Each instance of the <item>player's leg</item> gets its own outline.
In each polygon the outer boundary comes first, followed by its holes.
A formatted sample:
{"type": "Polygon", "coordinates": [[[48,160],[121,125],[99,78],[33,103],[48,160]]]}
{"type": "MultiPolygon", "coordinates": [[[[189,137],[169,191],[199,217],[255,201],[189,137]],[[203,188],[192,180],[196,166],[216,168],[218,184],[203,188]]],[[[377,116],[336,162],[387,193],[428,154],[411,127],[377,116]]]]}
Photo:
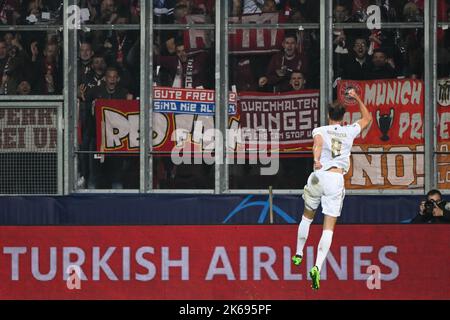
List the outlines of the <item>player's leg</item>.
{"type": "Polygon", "coordinates": [[[310,275],[312,282],[312,288],[316,290],[320,288],[320,272],[323,264],[331,246],[334,228],[338,217],[331,216],[325,214],[324,217],[323,230],[321,238],[319,242],[318,247],[315,265],[310,271],[310,275]]]}
{"type": "Polygon", "coordinates": [[[322,204],[322,211],[324,214],[323,231],[318,246],[315,266],[311,269],[310,274],[312,281],[312,289],[319,289],[320,285],[320,272],[323,264],[330,249],[332,241],[333,234],[337,219],[340,216],[345,193],[343,176],[336,173],[329,173],[327,176],[326,183],[324,183],[324,195],[321,200],[322,204]]]}
{"type": "Polygon", "coordinates": [[[312,222],[315,214],[315,210],[310,210],[305,207],[301,222],[300,223],[298,229],[297,239],[296,254],[292,258],[294,265],[300,265],[303,255],[303,250],[307,239],[309,234],[309,229],[312,222]]]}
{"type": "Polygon", "coordinates": [[[318,179],[313,172],[308,179],[308,182],[304,189],[303,198],[305,203],[304,208],[303,216],[298,228],[297,239],[296,254],[292,258],[293,264],[297,266],[301,264],[303,256],[303,250],[307,239],[309,234],[309,229],[312,222],[314,218],[315,212],[320,203],[321,192],[321,188],[318,179]]]}
{"type": "Polygon", "coordinates": [[[337,217],[326,215],[324,215],[323,230],[321,238],[319,242],[318,249],[315,266],[317,266],[320,272],[324,261],[329,251],[331,245],[335,224],[336,226],[337,217]]]}
{"type": "Polygon", "coordinates": [[[312,285],[313,289],[319,289],[320,285],[320,272],[326,257],[328,253],[331,246],[334,229],[337,219],[337,217],[330,216],[328,215],[324,215],[323,232],[320,240],[318,246],[316,261],[314,267],[311,269],[310,274],[312,281],[312,285]]]}

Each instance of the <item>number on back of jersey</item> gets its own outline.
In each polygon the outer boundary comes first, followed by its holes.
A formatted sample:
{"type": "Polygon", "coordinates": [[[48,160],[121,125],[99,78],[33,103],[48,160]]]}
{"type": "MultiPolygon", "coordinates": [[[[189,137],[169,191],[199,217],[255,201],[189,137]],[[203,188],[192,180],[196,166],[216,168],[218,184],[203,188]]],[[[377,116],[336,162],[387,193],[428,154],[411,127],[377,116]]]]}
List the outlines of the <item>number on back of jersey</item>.
{"type": "Polygon", "coordinates": [[[332,158],[335,158],[341,155],[342,142],[339,140],[335,138],[332,138],[331,142],[331,146],[332,158]]]}

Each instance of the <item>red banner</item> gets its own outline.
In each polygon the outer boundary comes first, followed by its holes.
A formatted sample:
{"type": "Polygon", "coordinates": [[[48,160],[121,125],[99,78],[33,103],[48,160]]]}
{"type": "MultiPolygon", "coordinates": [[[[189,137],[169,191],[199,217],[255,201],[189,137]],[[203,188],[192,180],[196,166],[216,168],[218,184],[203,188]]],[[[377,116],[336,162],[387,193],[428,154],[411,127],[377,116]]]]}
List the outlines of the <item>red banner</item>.
{"type": "Polygon", "coordinates": [[[270,93],[257,93],[243,92],[239,93],[238,106],[238,115],[239,125],[244,132],[250,132],[262,128],[267,130],[273,134],[275,131],[278,138],[281,152],[307,150],[311,151],[312,147],[312,130],[319,125],[319,90],[303,90],[276,94],[270,93]]]}
{"type": "MultiPolygon", "coordinates": [[[[183,32],[183,41],[185,48],[186,52],[193,54],[211,48],[211,40],[214,35],[211,30],[201,29],[196,29],[194,27],[188,29],[183,32]]],[[[209,17],[205,15],[199,14],[193,15],[188,15],[184,17],[180,23],[187,24],[210,24],[211,22],[209,17]]]]}
{"type": "Polygon", "coordinates": [[[97,151],[139,151],[139,146],[138,132],[139,126],[139,100],[134,100],[96,99],[95,104],[96,134],[97,140],[97,151]]]}
{"type": "MultiPolygon", "coordinates": [[[[153,151],[172,152],[176,146],[185,150],[200,152],[204,150],[214,150],[214,133],[215,95],[213,90],[187,89],[178,89],[154,87],[153,138],[153,151]]],[[[139,151],[139,100],[119,100],[97,99],[95,104],[97,139],[97,150],[110,152],[121,151],[139,151]]],[[[229,114],[236,114],[236,94],[231,92],[229,96],[229,114]]]]}
{"type": "MultiPolygon", "coordinates": [[[[355,140],[355,144],[370,145],[420,145],[424,144],[423,133],[424,93],[424,86],[422,81],[409,79],[407,80],[385,80],[363,81],[339,81],[338,86],[338,96],[340,100],[345,100],[343,93],[350,86],[355,88],[372,114],[374,121],[368,130],[355,140]]],[[[361,117],[357,103],[352,101],[346,101],[348,114],[346,116],[346,121],[352,123],[361,117]]]]}
{"type": "MultiPolygon", "coordinates": [[[[230,54],[261,54],[279,51],[282,47],[282,43],[284,38],[284,29],[273,29],[269,28],[265,29],[233,29],[235,28],[229,30],[229,50],[230,54]]],[[[230,17],[229,20],[230,25],[235,24],[256,24],[259,28],[265,24],[272,24],[285,23],[286,17],[277,13],[263,13],[261,14],[257,14],[245,15],[237,17],[230,17]]]]}
{"type": "Polygon", "coordinates": [[[16,227],[0,226],[0,299],[266,299],[429,299],[433,300],[450,299],[450,254],[448,247],[450,240],[449,225],[339,225],[335,232],[330,253],[322,270],[321,289],[317,292],[312,291],[305,275],[314,263],[318,243],[321,233],[321,226],[312,226],[305,251],[303,264],[297,269],[292,266],[290,259],[295,247],[297,232],[297,225],[246,226],[144,226],[16,227]],[[379,284],[367,278],[372,269],[381,273],[379,284]],[[65,279],[66,270],[77,270],[81,280],[77,282],[73,272],[65,279]]]}
{"type": "MultiPolygon", "coordinates": [[[[437,110],[438,114],[437,137],[437,152],[450,152],[450,136],[449,132],[450,112],[450,78],[437,80],[437,110]]],[[[438,154],[436,158],[437,162],[438,178],[438,189],[450,189],[450,154],[438,154]]]]}
{"type": "Polygon", "coordinates": [[[424,85],[422,81],[409,79],[403,80],[393,80],[357,81],[346,80],[338,82],[338,98],[347,104],[347,112],[344,119],[346,123],[353,123],[361,117],[358,106],[354,100],[345,100],[344,93],[347,87],[355,88],[373,116],[373,121],[370,127],[363,131],[355,141],[353,149],[351,170],[346,176],[346,188],[353,189],[424,189],[424,158],[423,154],[424,148],[423,121],[424,117],[424,85]],[[382,152],[390,152],[384,156],[382,152]]]}
{"type": "MultiPolygon", "coordinates": [[[[281,152],[303,150],[311,150],[312,144],[311,130],[319,124],[319,92],[315,90],[304,90],[280,94],[262,93],[240,93],[238,101],[235,93],[229,92],[229,102],[228,145],[228,152],[255,150],[273,150],[281,152]]],[[[187,89],[179,89],[158,87],[154,89],[153,124],[153,151],[174,152],[192,152],[209,154],[214,151],[216,135],[224,134],[215,129],[214,115],[215,111],[215,95],[213,90],[187,89]]],[[[98,99],[95,106],[97,134],[97,150],[110,152],[121,151],[139,151],[139,100],[112,100],[98,99]]]]}

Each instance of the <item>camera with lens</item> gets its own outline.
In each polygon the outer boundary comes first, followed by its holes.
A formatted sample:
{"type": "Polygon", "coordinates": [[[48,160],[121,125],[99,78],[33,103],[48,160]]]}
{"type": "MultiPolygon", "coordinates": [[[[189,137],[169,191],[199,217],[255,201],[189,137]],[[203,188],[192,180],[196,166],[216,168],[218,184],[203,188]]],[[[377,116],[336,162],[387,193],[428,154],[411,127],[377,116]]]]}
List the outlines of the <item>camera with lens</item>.
{"type": "Polygon", "coordinates": [[[430,200],[426,200],[424,204],[425,210],[424,209],[424,214],[430,216],[433,214],[433,210],[435,206],[436,202],[435,200],[431,199],[430,200]]]}

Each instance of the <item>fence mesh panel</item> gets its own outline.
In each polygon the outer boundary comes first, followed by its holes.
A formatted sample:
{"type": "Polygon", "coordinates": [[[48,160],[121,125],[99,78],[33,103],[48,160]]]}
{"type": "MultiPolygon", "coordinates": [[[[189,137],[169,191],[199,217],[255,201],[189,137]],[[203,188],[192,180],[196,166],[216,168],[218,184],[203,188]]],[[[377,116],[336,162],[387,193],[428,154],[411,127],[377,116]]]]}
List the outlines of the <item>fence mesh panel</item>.
{"type": "Polygon", "coordinates": [[[57,159],[58,142],[57,135],[57,107],[28,108],[0,106],[0,194],[58,194],[57,159]]]}

